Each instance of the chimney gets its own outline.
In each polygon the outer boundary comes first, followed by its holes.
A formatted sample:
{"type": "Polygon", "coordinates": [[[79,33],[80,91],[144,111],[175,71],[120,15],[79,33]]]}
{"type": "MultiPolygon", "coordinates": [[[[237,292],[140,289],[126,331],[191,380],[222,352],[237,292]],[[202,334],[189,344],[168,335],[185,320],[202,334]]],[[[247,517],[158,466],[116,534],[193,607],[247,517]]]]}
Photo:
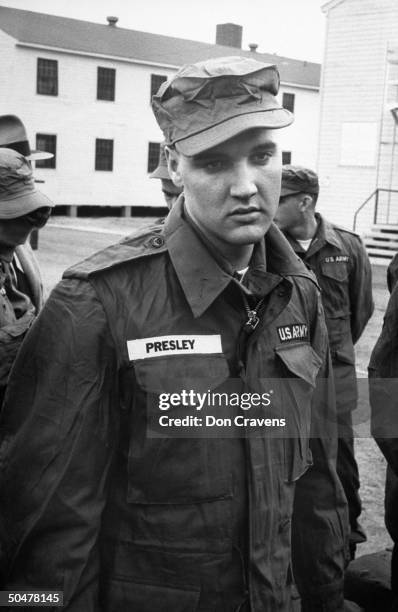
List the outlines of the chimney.
{"type": "Polygon", "coordinates": [[[250,51],[254,53],[257,51],[258,45],[259,44],[254,43],[250,43],[249,46],[250,51]]]}
{"type": "Polygon", "coordinates": [[[223,24],[218,24],[216,28],[216,44],[221,45],[233,47],[241,49],[242,41],[242,32],[243,28],[239,25],[231,23],[227,23],[223,24]]]}
{"type": "Polygon", "coordinates": [[[114,16],[109,16],[107,17],[108,25],[112,27],[116,27],[116,25],[118,21],[118,17],[114,16]]]}

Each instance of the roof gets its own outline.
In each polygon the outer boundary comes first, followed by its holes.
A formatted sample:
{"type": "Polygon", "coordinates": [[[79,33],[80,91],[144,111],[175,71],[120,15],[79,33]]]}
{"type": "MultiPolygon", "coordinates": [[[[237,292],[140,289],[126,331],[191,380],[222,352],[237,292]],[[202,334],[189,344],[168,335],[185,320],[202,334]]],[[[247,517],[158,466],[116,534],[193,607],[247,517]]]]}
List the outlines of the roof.
{"type": "Polygon", "coordinates": [[[321,5],[321,8],[324,13],[328,13],[329,11],[333,9],[340,4],[346,0],[330,0],[324,4],[321,5]]]}
{"type": "MultiPolygon", "coordinates": [[[[0,6],[0,29],[22,44],[80,53],[106,56],[106,57],[174,67],[214,57],[233,55],[253,56],[253,52],[226,46],[205,43],[144,32],[57,16],[0,6]]],[[[256,53],[257,60],[278,65],[282,82],[309,87],[319,88],[320,78],[320,64],[292,59],[270,54],[256,53]]]]}

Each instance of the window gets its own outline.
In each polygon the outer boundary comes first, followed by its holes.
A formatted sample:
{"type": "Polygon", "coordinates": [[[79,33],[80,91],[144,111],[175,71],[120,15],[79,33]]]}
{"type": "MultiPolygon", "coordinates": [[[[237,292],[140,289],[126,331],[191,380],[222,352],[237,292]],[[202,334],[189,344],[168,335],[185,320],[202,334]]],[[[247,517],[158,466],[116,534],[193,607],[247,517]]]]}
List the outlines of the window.
{"type": "Polygon", "coordinates": [[[37,65],[37,94],[57,96],[58,94],[58,61],[38,58],[37,65]]]}
{"type": "Polygon", "coordinates": [[[293,113],[294,113],[295,99],[295,94],[287,93],[283,93],[282,107],[286,109],[293,113]]]}
{"type": "Polygon", "coordinates": [[[36,162],[36,168],[56,168],[56,135],[42,134],[37,133],[36,136],[36,149],[50,153],[53,153],[54,157],[48,159],[38,160],[36,162]]]}
{"type": "Polygon", "coordinates": [[[152,96],[156,94],[161,84],[167,80],[167,76],[155,74],[151,74],[151,90],[150,99],[152,99],[152,96]]]}
{"type": "Polygon", "coordinates": [[[291,164],[291,160],[292,156],[290,151],[282,151],[282,165],[289,164],[291,164]]]}
{"type": "Polygon", "coordinates": [[[149,142],[148,151],[148,155],[147,172],[149,173],[153,171],[157,166],[159,162],[160,150],[160,143],[149,142]]]}
{"type": "Polygon", "coordinates": [[[113,171],[113,140],[109,139],[96,139],[95,164],[95,170],[106,171],[113,171]]]}
{"type": "Polygon", "coordinates": [[[98,67],[97,72],[97,99],[100,100],[115,101],[115,82],[116,70],[112,68],[98,67]]]}

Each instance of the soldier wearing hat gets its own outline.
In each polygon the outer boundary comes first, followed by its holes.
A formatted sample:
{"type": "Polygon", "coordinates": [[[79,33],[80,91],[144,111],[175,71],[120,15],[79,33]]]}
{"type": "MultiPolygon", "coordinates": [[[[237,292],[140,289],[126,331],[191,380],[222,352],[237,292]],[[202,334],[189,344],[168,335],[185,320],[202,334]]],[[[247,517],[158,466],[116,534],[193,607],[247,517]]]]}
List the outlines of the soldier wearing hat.
{"type": "Polygon", "coordinates": [[[171,179],[169,174],[166,156],[164,148],[164,144],[161,144],[158,167],[148,176],[161,180],[162,192],[167,206],[170,210],[177,200],[178,196],[182,193],[182,187],[175,185],[171,179]]]}
{"type": "Polygon", "coordinates": [[[28,161],[37,161],[51,158],[54,156],[52,153],[40,150],[31,150],[25,127],[20,118],[14,115],[8,114],[0,116],[0,148],[5,148],[12,149],[23,155],[28,161]]]}
{"type": "Polygon", "coordinates": [[[70,269],[50,297],[21,350],[11,379],[4,407],[1,496],[7,536],[3,589],[63,589],[65,610],[76,612],[130,610],[142,612],[181,611],[279,612],[290,610],[291,565],[305,612],[342,611],[346,504],[335,469],[335,405],[329,382],[328,343],[317,283],[272,221],[278,205],[281,169],[278,129],[290,124],[293,116],[276,101],[279,79],[277,68],[245,57],[216,58],[184,67],[160,88],[153,100],[153,109],[165,137],[170,177],[184,192],[163,223],[109,248],[70,269]]]}
{"type": "Polygon", "coordinates": [[[31,231],[44,225],[48,218],[53,204],[47,197],[35,188],[30,165],[24,156],[11,149],[0,148],[0,405],[1,405],[9,373],[22,340],[42,305],[43,297],[41,278],[36,260],[29,246],[25,243],[31,231]]]}
{"type": "Polygon", "coordinates": [[[282,185],[279,206],[275,219],[276,224],[285,234],[294,250],[315,274],[320,286],[328,331],[336,390],[336,401],[339,424],[339,434],[337,468],[348,501],[351,530],[350,541],[351,557],[355,554],[356,544],[366,541],[366,536],[358,521],[361,510],[361,502],[359,494],[359,475],[354,453],[352,425],[352,411],[356,408],[357,398],[354,345],[359,339],[373,311],[374,305],[372,296],[371,267],[366,251],[359,236],[328,221],[315,210],[319,192],[318,176],[314,171],[300,166],[284,165],[282,171],[282,185]]]}

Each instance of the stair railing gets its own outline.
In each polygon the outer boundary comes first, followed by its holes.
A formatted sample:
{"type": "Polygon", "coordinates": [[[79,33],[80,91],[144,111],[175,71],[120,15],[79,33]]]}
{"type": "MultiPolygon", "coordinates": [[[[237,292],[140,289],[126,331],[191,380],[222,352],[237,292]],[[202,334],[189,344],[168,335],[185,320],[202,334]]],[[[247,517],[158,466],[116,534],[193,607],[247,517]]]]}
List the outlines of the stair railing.
{"type": "Polygon", "coordinates": [[[357,217],[360,212],[372,198],[376,195],[376,203],[375,207],[374,220],[377,216],[378,200],[378,189],[374,190],[371,195],[359,206],[354,215],[353,222],[353,231],[356,231],[357,217]]]}
{"type": "MultiPolygon", "coordinates": [[[[392,193],[398,193],[398,190],[394,189],[376,188],[372,193],[363,203],[359,206],[354,215],[353,222],[353,231],[357,230],[356,229],[357,219],[358,215],[361,211],[368,203],[374,196],[375,198],[374,212],[373,219],[373,224],[376,225],[378,216],[379,208],[379,193],[384,192],[389,193],[389,197],[392,193]]],[[[387,212],[387,218],[389,217],[390,203],[390,197],[389,198],[389,202],[387,212]]]]}

